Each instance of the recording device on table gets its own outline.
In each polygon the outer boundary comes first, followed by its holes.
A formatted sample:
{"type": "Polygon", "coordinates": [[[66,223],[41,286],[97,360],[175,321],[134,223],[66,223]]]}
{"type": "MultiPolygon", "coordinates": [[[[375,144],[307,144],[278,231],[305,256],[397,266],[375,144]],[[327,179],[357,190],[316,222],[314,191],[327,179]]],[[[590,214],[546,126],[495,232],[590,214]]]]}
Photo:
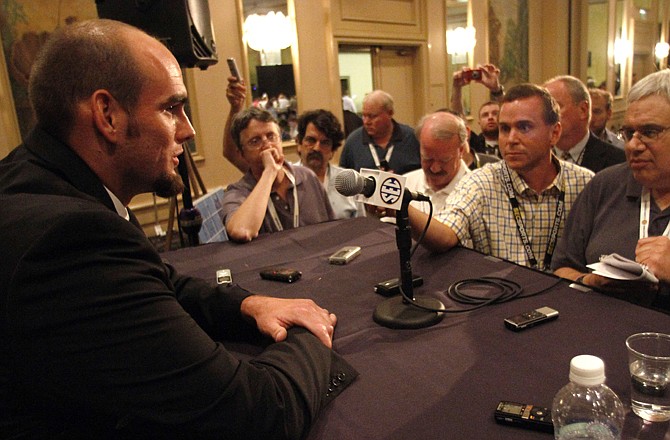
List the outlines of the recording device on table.
{"type": "MultiPolygon", "coordinates": [[[[393,278],[379,283],[374,286],[374,292],[380,295],[388,297],[398,295],[400,294],[400,278],[393,278]]],[[[423,285],[424,279],[420,276],[416,276],[416,274],[413,278],[413,287],[417,287],[423,285]]]]}
{"type": "Polygon", "coordinates": [[[547,408],[533,405],[507,401],[500,401],[497,406],[495,412],[495,420],[499,423],[552,433],[553,429],[551,410],[547,408]]]}
{"type": "Polygon", "coordinates": [[[526,312],[504,319],[504,323],[506,327],[514,331],[519,331],[547,322],[557,319],[559,315],[558,311],[547,306],[526,312]]]}
{"type": "Polygon", "coordinates": [[[348,263],[355,258],[361,253],[361,247],[357,246],[345,246],[333,254],[329,258],[329,263],[339,265],[344,265],[348,263]]]}
{"type": "Polygon", "coordinates": [[[241,80],[241,76],[240,76],[238,67],[234,58],[227,58],[227,62],[231,75],[237,78],[238,82],[239,81],[241,80]]]}
{"type": "Polygon", "coordinates": [[[294,269],[286,268],[269,268],[260,271],[260,275],[262,279],[269,280],[291,283],[300,279],[302,275],[301,272],[294,269]]]}
{"type": "Polygon", "coordinates": [[[219,269],[221,270],[217,270],[216,275],[217,284],[228,284],[232,283],[232,275],[230,269],[219,269]]]}

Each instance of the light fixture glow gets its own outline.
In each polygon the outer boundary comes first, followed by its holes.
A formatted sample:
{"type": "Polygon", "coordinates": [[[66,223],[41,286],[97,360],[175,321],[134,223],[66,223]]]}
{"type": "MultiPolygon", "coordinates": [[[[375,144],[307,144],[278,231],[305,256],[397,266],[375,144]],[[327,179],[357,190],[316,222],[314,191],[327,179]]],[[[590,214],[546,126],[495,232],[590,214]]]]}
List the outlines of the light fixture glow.
{"type": "Polygon", "coordinates": [[[452,30],[447,30],[446,34],[447,46],[447,52],[451,55],[462,55],[472,51],[476,44],[476,31],[474,27],[468,26],[467,28],[459,27],[452,30]]]}
{"type": "Polygon", "coordinates": [[[285,16],[281,11],[277,12],[271,11],[265,15],[251,14],[245,19],[243,27],[245,40],[250,48],[260,52],[269,52],[278,51],[286,48],[292,45],[294,40],[294,35],[289,17],[285,16]]]}
{"type": "Polygon", "coordinates": [[[670,45],[666,42],[663,41],[661,42],[656,43],[655,48],[655,55],[657,59],[662,59],[668,57],[668,55],[670,51],[670,45]]]}
{"type": "Polygon", "coordinates": [[[630,58],[633,52],[632,43],[628,40],[620,38],[617,38],[614,43],[614,64],[624,64],[627,59],[630,58]]]}

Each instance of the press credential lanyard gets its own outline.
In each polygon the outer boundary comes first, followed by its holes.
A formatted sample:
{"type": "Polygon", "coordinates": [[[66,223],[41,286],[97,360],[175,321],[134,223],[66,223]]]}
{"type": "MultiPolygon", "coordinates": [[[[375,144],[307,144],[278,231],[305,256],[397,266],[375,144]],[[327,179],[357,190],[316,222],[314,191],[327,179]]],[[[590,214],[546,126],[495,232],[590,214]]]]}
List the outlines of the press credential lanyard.
{"type": "MultiPolygon", "coordinates": [[[[295,179],[291,172],[284,168],[284,173],[291,183],[293,187],[294,210],[293,221],[293,227],[296,228],[299,226],[299,203],[298,199],[297,188],[295,184],[295,179]]],[[[271,197],[268,200],[268,210],[275,226],[278,231],[282,231],[283,227],[279,218],[275,207],[271,197]]]]}
{"type": "MultiPolygon", "coordinates": [[[[374,161],[376,167],[379,169],[381,165],[376,149],[373,143],[369,143],[369,148],[374,161]]],[[[388,163],[390,164],[390,160],[393,152],[394,146],[395,145],[392,145],[387,148],[384,160],[388,163]]]]}
{"type": "MultiPolygon", "coordinates": [[[[517,230],[529,263],[534,268],[539,268],[537,260],[532,249],[521,213],[520,205],[515,195],[512,181],[507,164],[503,164],[501,176],[503,186],[508,196],[516,224],[517,230]]],[[[564,186],[564,176],[561,170],[561,187],[556,206],[556,211],[545,253],[542,271],[549,267],[557,241],[560,224],[563,216],[565,195],[564,186]]]]}
{"type": "MultiPolygon", "coordinates": [[[[640,224],[639,235],[640,239],[648,237],[648,228],[650,220],[650,215],[651,201],[650,192],[648,188],[643,188],[641,197],[640,218],[640,224]]],[[[670,237],[670,224],[669,222],[663,234],[663,235],[670,237]]]]}

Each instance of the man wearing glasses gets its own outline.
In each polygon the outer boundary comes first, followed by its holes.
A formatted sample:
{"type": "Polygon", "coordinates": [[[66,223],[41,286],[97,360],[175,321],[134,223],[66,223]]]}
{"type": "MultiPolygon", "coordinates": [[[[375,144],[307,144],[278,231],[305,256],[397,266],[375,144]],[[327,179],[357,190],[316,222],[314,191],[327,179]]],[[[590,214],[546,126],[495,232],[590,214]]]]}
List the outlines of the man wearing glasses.
{"type": "MultiPolygon", "coordinates": [[[[424,116],[419,122],[415,131],[416,135],[420,142],[421,168],[405,174],[407,178],[406,187],[413,191],[420,192],[430,197],[435,214],[445,207],[445,202],[448,194],[452,192],[459,180],[470,171],[463,160],[464,153],[468,147],[468,134],[465,124],[461,118],[450,113],[438,111],[424,116]]],[[[429,213],[429,203],[414,201],[410,204],[425,213],[429,213]]]]}
{"type": "Polygon", "coordinates": [[[337,191],[334,184],[336,177],[343,169],[330,163],[335,151],[339,148],[344,137],[340,123],[332,112],[321,109],[303,112],[298,119],[297,150],[301,160],[296,164],[306,166],[314,172],[326,190],[335,218],[340,219],[365,216],[365,209],[362,203],[355,201],[353,197],[344,196],[337,191]]]}
{"type": "Polygon", "coordinates": [[[267,111],[254,107],[239,112],[232,122],[232,137],[241,155],[250,167],[243,177],[236,183],[229,185],[224,195],[222,211],[227,233],[230,239],[243,242],[251,241],[261,233],[274,232],[322,222],[334,219],[334,214],[324,188],[314,174],[303,166],[292,166],[285,161],[279,127],[275,118],[267,111]]]}
{"type": "Polygon", "coordinates": [[[567,220],[565,233],[558,244],[552,267],[557,275],[622,297],[626,299],[670,312],[670,224],[670,89],[670,71],[664,70],[645,77],[633,86],[628,96],[628,106],[621,131],[624,140],[627,163],[616,165],[598,173],[577,199],[567,220]],[[590,272],[586,265],[598,262],[601,255],[616,253],[645,265],[661,282],[652,285],[637,281],[617,281],[590,272]]]}

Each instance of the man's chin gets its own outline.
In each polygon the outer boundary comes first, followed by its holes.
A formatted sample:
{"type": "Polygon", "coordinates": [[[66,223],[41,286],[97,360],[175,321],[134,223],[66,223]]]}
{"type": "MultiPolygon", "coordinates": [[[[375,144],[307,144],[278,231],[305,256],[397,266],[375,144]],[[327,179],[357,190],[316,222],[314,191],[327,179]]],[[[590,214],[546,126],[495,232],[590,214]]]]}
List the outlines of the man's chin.
{"type": "Polygon", "coordinates": [[[162,176],[154,183],[154,187],[153,189],[156,194],[157,195],[164,198],[168,198],[182,193],[185,187],[181,175],[177,174],[170,175],[166,175],[162,176]]]}

